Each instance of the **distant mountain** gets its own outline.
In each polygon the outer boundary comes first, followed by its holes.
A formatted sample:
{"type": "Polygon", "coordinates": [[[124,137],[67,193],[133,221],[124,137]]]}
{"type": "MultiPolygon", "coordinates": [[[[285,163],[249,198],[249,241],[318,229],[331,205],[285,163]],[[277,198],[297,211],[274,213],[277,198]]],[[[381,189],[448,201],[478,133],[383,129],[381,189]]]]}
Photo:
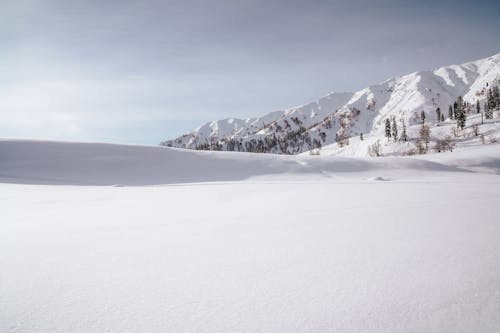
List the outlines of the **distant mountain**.
{"type": "Polygon", "coordinates": [[[454,103],[458,96],[463,96],[464,101],[471,103],[485,100],[488,87],[500,84],[500,54],[459,65],[446,66],[430,71],[421,71],[390,79],[378,84],[370,86],[353,93],[331,93],[314,102],[282,111],[271,112],[261,117],[245,119],[237,119],[233,118],[214,121],[201,126],[178,138],[161,142],[163,146],[193,149],[242,151],[287,154],[296,154],[337,142],[341,144],[349,138],[360,134],[384,137],[385,119],[394,117],[399,120],[403,120],[410,126],[420,122],[421,112],[425,112],[427,122],[432,123],[437,122],[436,108],[440,108],[447,115],[448,106],[454,103]]]}

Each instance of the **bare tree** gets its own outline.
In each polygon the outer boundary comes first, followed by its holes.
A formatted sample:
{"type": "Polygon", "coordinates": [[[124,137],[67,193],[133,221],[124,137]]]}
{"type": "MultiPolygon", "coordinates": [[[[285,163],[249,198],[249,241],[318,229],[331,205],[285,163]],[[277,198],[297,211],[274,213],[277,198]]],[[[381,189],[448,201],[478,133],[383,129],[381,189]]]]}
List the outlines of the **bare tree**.
{"type": "Polygon", "coordinates": [[[446,136],[445,138],[441,139],[436,142],[435,150],[438,152],[443,152],[447,150],[448,150],[451,152],[452,152],[455,146],[455,144],[453,141],[451,136],[446,136]]]}
{"type": "Polygon", "coordinates": [[[472,129],[475,136],[478,136],[479,134],[479,127],[476,123],[475,125],[473,125],[472,129]]]}
{"type": "Polygon", "coordinates": [[[417,152],[420,154],[425,154],[427,151],[426,145],[421,139],[417,140],[416,145],[417,152]]]}
{"type": "Polygon", "coordinates": [[[431,131],[429,126],[424,124],[423,124],[419,132],[420,135],[419,140],[420,141],[425,144],[425,152],[429,151],[428,150],[428,145],[430,141],[430,135],[431,131]]]}
{"type": "Polygon", "coordinates": [[[382,151],[380,143],[380,141],[378,140],[372,144],[368,147],[368,152],[370,156],[374,156],[378,157],[382,155],[382,151]]]}

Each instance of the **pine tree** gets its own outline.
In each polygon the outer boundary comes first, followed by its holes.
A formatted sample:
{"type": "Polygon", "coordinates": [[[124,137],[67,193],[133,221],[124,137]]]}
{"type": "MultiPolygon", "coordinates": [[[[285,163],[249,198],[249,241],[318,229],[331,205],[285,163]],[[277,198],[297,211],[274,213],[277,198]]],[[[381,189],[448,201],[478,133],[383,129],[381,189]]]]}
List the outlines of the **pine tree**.
{"type": "Polygon", "coordinates": [[[397,125],[395,117],[393,117],[392,120],[392,135],[394,139],[395,143],[397,140],[398,136],[398,132],[397,125]]]}
{"type": "Polygon", "coordinates": [[[464,112],[467,114],[472,112],[472,108],[470,103],[465,101],[463,105],[464,105],[464,112]]]}
{"type": "Polygon", "coordinates": [[[389,119],[390,118],[386,118],[385,123],[385,135],[389,140],[391,137],[391,123],[389,119]]]}
{"type": "Polygon", "coordinates": [[[490,87],[487,91],[486,104],[488,105],[488,109],[492,107],[494,105],[493,96],[491,88],[490,87]]]}
{"type": "Polygon", "coordinates": [[[484,106],[484,110],[485,118],[488,119],[492,119],[493,117],[493,111],[490,107],[488,102],[485,102],[484,106]]]}
{"type": "Polygon", "coordinates": [[[493,100],[495,105],[495,109],[500,109],[500,93],[498,85],[493,88],[493,100]]]}
{"type": "Polygon", "coordinates": [[[441,110],[438,106],[437,110],[436,108],[437,122],[440,122],[441,120],[441,110]]]}
{"type": "Polygon", "coordinates": [[[360,133],[360,140],[363,141],[364,140],[363,133],[360,133]]]}
{"type": "Polygon", "coordinates": [[[406,125],[404,119],[402,119],[402,123],[403,131],[401,137],[401,139],[405,142],[407,142],[408,139],[406,129],[406,125]]]}
{"type": "Polygon", "coordinates": [[[449,108],[448,113],[449,119],[453,119],[453,110],[451,105],[449,105],[449,108]]]}
{"type": "Polygon", "coordinates": [[[478,115],[481,111],[481,109],[479,100],[477,100],[476,104],[476,108],[478,115]]]}
{"type": "Polygon", "coordinates": [[[444,122],[445,121],[444,116],[443,112],[442,114],[441,112],[441,122],[444,122]]]}
{"type": "Polygon", "coordinates": [[[425,122],[426,116],[424,111],[421,111],[421,114],[422,124],[426,123],[425,122]]]}
{"type": "Polygon", "coordinates": [[[489,109],[493,112],[494,110],[499,109],[500,109],[500,94],[498,86],[496,86],[489,89],[488,88],[487,97],[487,101],[489,109]]]}
{"type": "Polygon", "coordinates": [[[463,129],[465,126],[465,110],[463,101],[462,96],[458,96],[457,101],[454,103],[457,105],[455,118],[457,119],[457,127],[463,129]]]}
{"type": "Polygon", "coordinates": [[[456,117],[457,121],[457,127],[461,128],[462,129],[465,127],[466,121],[465,104],[464,104],[462,96],[459,96],[456,102],[457,106],[457,113],[456,117]]]}

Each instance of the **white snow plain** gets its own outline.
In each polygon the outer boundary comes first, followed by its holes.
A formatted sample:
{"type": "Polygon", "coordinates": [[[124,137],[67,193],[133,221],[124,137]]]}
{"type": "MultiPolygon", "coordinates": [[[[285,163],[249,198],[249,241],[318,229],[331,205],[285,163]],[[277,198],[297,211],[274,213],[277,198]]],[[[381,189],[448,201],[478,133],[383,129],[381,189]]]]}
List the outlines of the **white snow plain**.
{"type": "Polygon", "coordinates": [[[255,154],[187,151],[155,147],[12,140],[0,140],[0,332],[427,332],[500,332],[500,145],[476,146],[465,151],[427,156],[430,161],[415,157],[347,158],[328,156],[276,156],[255,154]]]}

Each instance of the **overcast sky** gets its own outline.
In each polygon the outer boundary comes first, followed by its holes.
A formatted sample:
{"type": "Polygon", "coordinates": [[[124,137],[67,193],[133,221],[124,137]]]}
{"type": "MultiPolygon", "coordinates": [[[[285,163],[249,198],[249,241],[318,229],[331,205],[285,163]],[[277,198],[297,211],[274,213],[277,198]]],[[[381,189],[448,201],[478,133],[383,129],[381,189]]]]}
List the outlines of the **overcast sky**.
{"type": "Polygon", "coordinates": [[[188,131],[207,121],[220,118],[254,116],[312,101],[331,91],[353,91],[394,76],[418,70],[483,58],[500,52],[500,1],[416,1],[374,0],[359,1],[295,0],[71,0],[0,0],[0,137],[28,137],[32,138],[155,144],[188,131]]]}

